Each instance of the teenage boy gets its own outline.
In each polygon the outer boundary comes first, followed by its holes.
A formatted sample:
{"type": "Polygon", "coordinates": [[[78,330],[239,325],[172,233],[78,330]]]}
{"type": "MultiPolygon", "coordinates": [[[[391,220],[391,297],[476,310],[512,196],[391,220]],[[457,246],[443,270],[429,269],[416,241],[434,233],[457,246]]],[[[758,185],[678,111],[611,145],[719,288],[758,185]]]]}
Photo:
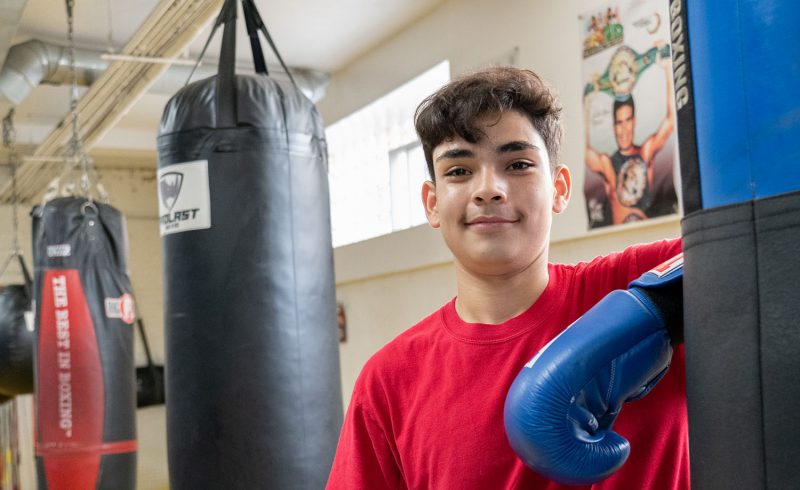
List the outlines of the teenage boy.
{"type": "MultiPolygon", "coordinates": [[[[680,252],[679,240],[635,246],[618,253],[575,265],[548,264],[548,250],[552,215],[563,212],[570,198],[571,180],[567,167],[557,164],[563,130],[559,100],[535,73],[511,68],[494,68],[454,80],[424,101],[417,110],[416,125],[432,178],[421,189],[428,222],[440,231],[454,256],[458,296],[386,345],[367,362],[355,385],[327,487],[333,489],[439,489],[562,488],[523,466],[506,441],[503,423],[503,408],[507,390],[524,364],[543,346],[610,291],[622,288],[646,271],[680,252]]],[[[620,471],[592,488],[684,489],[689,487],[683,349],[678,347],[669,373],[645,399],[626,405],[614,428],[631,442],[631,455],[620,471]]]]}

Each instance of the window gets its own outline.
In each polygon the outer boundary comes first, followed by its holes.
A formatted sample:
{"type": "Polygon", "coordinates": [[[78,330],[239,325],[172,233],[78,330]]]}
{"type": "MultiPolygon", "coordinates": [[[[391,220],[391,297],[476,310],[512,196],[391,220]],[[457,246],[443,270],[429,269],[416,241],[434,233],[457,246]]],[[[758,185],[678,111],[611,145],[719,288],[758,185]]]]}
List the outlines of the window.
{"type": "Polygon", "coordinates": [[[331,125],[326,129],[329,157],[329,178],[333,243],[335,247],[371,238],[424,223],[425,219],[420,195],[422,182],[427,178],[427,167],[413,127],[413,116],[418,103],[450,80],[449,62],[444,61],[353,114],[331,125]]]}
{"type": "Polygon", "coordinates": [[[427,222],[423,206],[421,202],[421,186],[429,178],[421,143],[416,142],[410,145],[393,150],[389,153],[392,231],[396,231],[422,224],[427,222]]]}

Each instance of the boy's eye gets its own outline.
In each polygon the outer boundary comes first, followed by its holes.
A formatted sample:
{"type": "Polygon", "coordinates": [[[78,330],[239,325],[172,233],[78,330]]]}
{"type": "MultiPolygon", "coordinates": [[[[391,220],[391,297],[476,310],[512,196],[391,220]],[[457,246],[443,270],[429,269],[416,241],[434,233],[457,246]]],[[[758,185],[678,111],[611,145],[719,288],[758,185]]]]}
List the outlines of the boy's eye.
{"type": "Polygon", "coordinates": [[[519,161],[512,163],[509,167],[510,169],[515,170],[523,170],[532,167],[533,165],[532,163],[525,161],[519,161]]]}
{"type": "Polygon", "coordinates": [[[467,175],[468,172],[465,168],[457,167],[450,170],[443,175],[448,176],[455,176],[453,177],[463,176],[467,175]]]}

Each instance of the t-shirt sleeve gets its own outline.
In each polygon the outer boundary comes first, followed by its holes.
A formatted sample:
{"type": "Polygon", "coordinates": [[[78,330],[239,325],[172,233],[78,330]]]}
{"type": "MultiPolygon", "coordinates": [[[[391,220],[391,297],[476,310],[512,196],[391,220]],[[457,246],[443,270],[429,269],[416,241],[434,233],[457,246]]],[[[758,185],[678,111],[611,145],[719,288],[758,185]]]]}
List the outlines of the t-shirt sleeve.
{"type": "Polygon", "coordinates": [[[385,429],[377,419],[366,384],[362,375],[357,383],[345,417],[332,468],[326,489],[366,489],[379,488],[394,489],[405,488],[401,472],[385,429]]]}
{"type": "Polygon", "coordinates": [[[631,281],[662,263],[681,253],[682,249],[682,243],[680,238],[669,240],[665,240],[639,245],[632,247],[635,251],[635,265],[628,280],[631,281]]]}
{"type": "Polygon", "coordinates": [[[620,252],[613,253],[603,257],[599,257],[587,263],[578,264],[575,268],[576,280],[578,281],[579,303],[593,305],[609,292],[616,289],[625,289],[629,283],[651,269],[681,252],[681,239],[677,238],[630,246],[620,252]]]}

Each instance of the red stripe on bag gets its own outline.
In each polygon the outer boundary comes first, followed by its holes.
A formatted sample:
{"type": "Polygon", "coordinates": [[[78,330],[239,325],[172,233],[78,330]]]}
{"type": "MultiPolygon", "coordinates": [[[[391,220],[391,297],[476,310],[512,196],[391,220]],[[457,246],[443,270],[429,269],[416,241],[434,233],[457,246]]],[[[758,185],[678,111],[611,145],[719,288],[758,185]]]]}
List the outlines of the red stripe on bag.
{"type": "Polygon", "coordinates": [[[91,453],[96,455],[115,454],[120,454],[137,451],[137,440],[127,440],[125,441],[120,441],[104,443],[94,446],[75,447],[61,446],[46,446],[39,444],[36,449],[37,456],[59,456],[71,454],[76,454],[91,453]]]}
{"type": "Polygon", "coordinates": [[[48,490],[95,488],[99,470],[101,453],[95,449],[103,446],[104,402],[103,371],[94,326],[77,270],[47,270],[43,276],[38,344],[37,399],[38,439],[37,452],[43,455],[44,469],[48,490]],[[57,448],[57,456],[51,452],[57,448]]]}

